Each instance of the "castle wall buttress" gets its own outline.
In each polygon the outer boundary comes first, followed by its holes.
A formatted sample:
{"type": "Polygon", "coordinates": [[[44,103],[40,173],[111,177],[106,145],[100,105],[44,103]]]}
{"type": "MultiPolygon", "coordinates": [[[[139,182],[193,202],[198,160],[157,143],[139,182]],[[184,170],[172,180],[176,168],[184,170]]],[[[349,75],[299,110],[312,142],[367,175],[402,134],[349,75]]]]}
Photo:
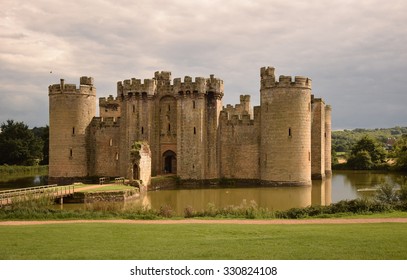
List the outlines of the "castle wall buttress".
{"type": "Polygon", "coordinates": [[[331,140],[332,135],[331,122],[331,115],[332,109],[330,105],[326,105],[325,108],[325,174],[327,175],[331,175],[332,173],[331,151],[331,144],[332,138],[331,140]]]}
{"type": "Polygon", "coordinates": [[[323,100],[319,98],[313,98],[312,96],[312,101],[311,105],[312,115],[311,150],[311,173],[312,179],[323,179],[325,176],[325,154],[326,146],[325,141],[326,137],[325,126],[325,104],[323,100]]]}
{"type": "Polygon", "coordinates": [[[204,161],[204,150],[206,138],[205,134],[206,130],[204,126],[205,108],[205,99],[203,94],[197,94],[194,96],[185,95],[179,99],[178,103],[179,105],[179,121],[180,123],[178,131],[178,158],[180,159],[178,162],[178,171],[177,173],[180,178],[187,179],[195,179],[193,180],[203,179],[205,170],[204,161]]]}

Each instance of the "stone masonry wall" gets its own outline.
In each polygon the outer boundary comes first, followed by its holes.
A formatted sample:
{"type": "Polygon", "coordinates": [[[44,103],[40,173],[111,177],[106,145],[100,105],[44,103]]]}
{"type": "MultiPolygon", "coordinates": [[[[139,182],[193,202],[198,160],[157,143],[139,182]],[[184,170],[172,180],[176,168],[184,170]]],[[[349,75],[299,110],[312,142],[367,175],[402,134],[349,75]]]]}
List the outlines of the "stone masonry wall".
{"type": "Polygon", "coordinates": [[[325,104],[323,100],[319,98],[312,98],[312,122],[311,145],[311,175],[313,179],[321,179],[325,177],[325,104]]]}
{"type": "Polygon", "coordinates": [[[226,178],[249,179],[259,179],[259,143],[260,139],[259,128],[259,123],[250,119],[250,115],[243,115],[241,119],[236,114],[229,121],[227,111],[222,111],[220,119],[220,135],[219,139],[220,151],[220,178],[226,178]]]}
{"type": "Polygon", "coordinates": [[[116,119],[112,117],[104,118],[94,118],[91,124],[91,130],[90,135],[91,139],[90,143],[91,153],[91,160],[92,164],[90,170],[90,175],[102,177],[106,176],[113,177],[118,177],[120,173],[119,164],[120,151],[119,147],[120,143],[119,133],[120,125],[120,119],[116,119]]]}

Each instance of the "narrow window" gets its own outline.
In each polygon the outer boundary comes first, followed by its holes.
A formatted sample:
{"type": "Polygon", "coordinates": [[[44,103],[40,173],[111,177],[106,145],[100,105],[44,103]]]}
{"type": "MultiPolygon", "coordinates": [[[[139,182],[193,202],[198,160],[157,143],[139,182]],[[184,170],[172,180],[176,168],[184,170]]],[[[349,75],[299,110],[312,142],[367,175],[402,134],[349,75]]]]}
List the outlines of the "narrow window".
{"type": "Polygon", "coordinates": [[[171,111],[170,105],[168,105],[168,111],[171,111]]]}
{"type": "Polygon", "coordinates": [[[195,109],[196,108],[196,104],[194,100],[193,102],[193,109],[195,109]]]}
{"type": "Polygon", "coordinates": [[[112,146],[113,142],[111,138],[109,141],[109,145],[112,146]]]}
{"type": "Polygon", "coordinates": [[[132,106],[133,112],[134,114],[136,110],[136,109],[135,105],[132,106]]]}
{"type": "Polygon", "coordinates": [[[171,132],[171,126],[172,125],[168,124],[168,132],[171,132]]]}
{"type": "Polygon", "coordinates": [[[141,130],[141,134],[144,134],[144,127],[142,127],[141,130]]]}
{"type": "Polygon", "coordinates": [[[292,135],[291,128],[289,128],[288,131],[288,136],[291,137],[292,135]]]}
{"type": "Polygon", "coordinates": [[[75,135],[75,127],[73,127],[72,130],[72,135],[75,135]]]}
{"type": "Polygon", "coordinates": [[[196,127],[194,127],[194,134],[196,134],[196,127]]]}
{"type": "Polygon", "coordinates": [[[311,155],[309,151],[308,153],[308,158],[310,162],[311,160],[311,155]]]}
{"type": "Polygon", "coordinates": [[[115,159],[118,160],[119,160],[119,154],[120,153],[116,152],[115,159]]]}
{"type": "Polygon", "coordinates": [[[71,159],[73,155],[73,151],[71,147],[70,152],[70,157],[71,159]]]}

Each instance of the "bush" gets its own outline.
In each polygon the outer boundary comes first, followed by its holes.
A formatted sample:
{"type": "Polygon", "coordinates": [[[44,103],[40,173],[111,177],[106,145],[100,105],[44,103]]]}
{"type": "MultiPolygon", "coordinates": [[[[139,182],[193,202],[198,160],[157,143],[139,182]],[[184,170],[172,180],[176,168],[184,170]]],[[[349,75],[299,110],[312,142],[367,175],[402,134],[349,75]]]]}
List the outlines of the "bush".
{"type": "Polygon", "coordinates": [[[163,205],[162,207],[161,205],[159,212],[159,216],[167,218],[169,218],[173,217],[174,213],[174,212],[171,206],[169,205],[163,205]]]}
{"type": "Polygon", "coordinates": [[[366,151],[362,150],[353,155],[349,158],[347,162],[347,166],[352,169],[359,170],[369,170],[373,168],[374,164],[372,161],[370,154],[366,151]]]}
{"type": "Polygon", "coordinates": [[[394,185],[387,183],[383,183],[377,186],[378,190],[376,194],[375,198],[380,202],[391,204],[398,201],[400,199],[399,198],[396,192],[395,187],[394,185]]]}

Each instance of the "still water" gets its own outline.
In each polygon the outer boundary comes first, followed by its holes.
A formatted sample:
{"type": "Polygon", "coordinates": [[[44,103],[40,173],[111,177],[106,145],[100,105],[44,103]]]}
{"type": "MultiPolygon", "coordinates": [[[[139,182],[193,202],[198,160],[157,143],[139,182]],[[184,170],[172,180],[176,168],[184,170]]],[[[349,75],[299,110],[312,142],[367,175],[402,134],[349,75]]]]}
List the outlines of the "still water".
{"type": "MultiPolygon", "coordinates": [[[[149,192],[131,203],[158,209],[164,205],[168,205],[178,213],[182,214],[185,208],[189,206],[196,210],[202,210],[207,208],[209,204],[217,208],[220,208],[232,205],[237,206],[245,203],[250,204],[255,203],[257,206],[271,210],[284,210],[295,207],[305,207],[311,205],[328,205],[346,199],[352,199],[365,197],[373,194],[366,192],[361,192],[357,189],[371,188],[378,184],[386,182],[401,182],[407,179],[407,174],[393,173],[388,173],[369,171],[334,171],[332,176],[324,180],[314,180],[312,186],[304,187],[238,187],[234,188],[230,186],[226,187],[174,190],[162,190],[149,192]]],[[[29,187],[37,185],[43,185],[47,183],[47,176],[33,176],[32,177],[22,178],[5,182],[0,182],[0,190],[15,188],[29,187]]],[[[71,205],[65,204],[63,208],[77,208],[81,205],[71,205]]]]}

